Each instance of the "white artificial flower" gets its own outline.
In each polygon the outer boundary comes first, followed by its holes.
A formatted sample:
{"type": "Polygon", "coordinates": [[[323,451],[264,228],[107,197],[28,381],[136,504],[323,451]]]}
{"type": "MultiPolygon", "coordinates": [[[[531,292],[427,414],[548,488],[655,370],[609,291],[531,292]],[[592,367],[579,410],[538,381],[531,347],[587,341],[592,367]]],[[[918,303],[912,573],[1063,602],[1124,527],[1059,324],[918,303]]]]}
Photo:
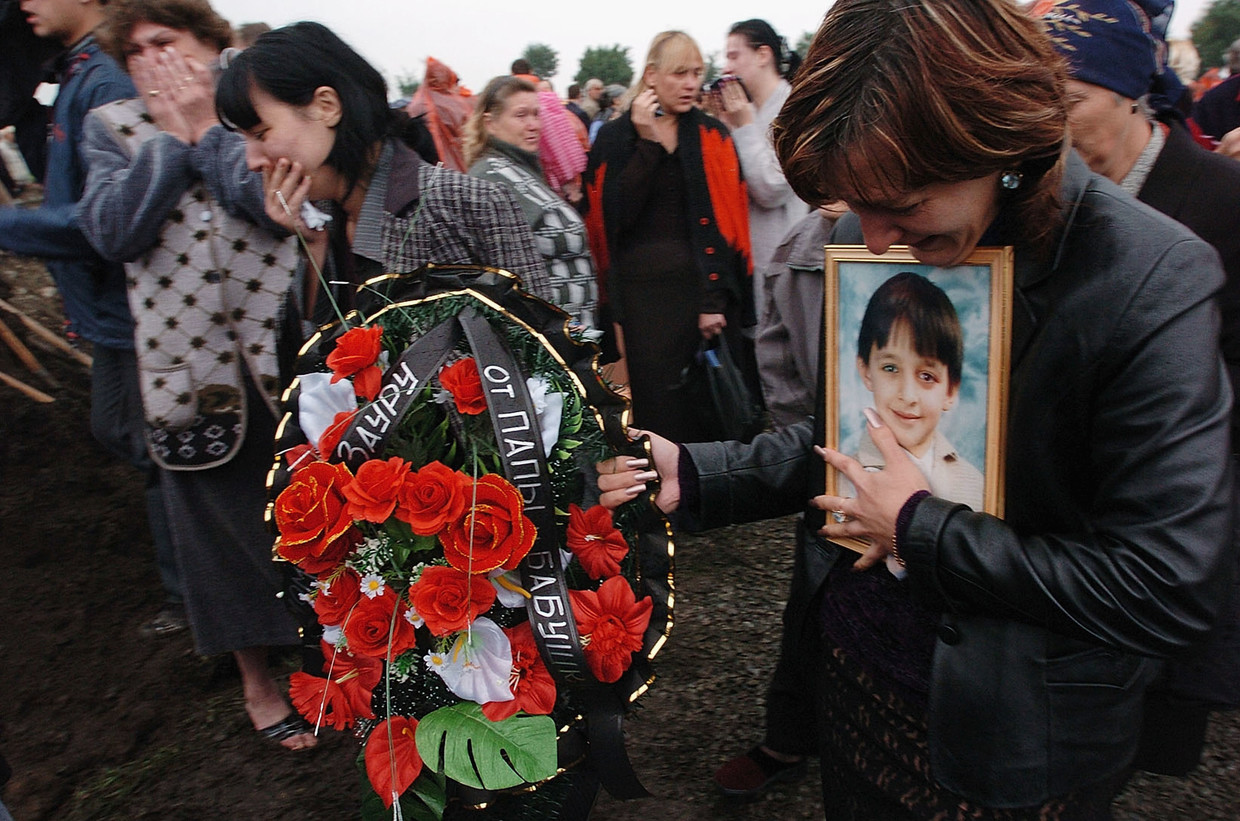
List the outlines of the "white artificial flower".
{"type": "Polygon", "coordinates": [[[549,457],[559,437],[559,431],[564,402],[564,394],[550,390],[550,382],[543,376],[534,376],[526,379],[526,383],[538,420],[545,453],[549,457]]]}
{"type": "Polygon", "coordinates": [[[409,607],[404,613],[404,617],[410,624],[416,628],[422,627],[425,623],[423,620],[413,607],[409,607]]]}
{"type": "Polygon", "coordinates": [[[326,625],[323,627],[322,640],[334,647],[340,647],[343,641],[342,627],[338,625],[326,625]]]}
{"type": "Polygon", "coordinates": [[[512,663],[511,645],[504,631],[490,619],[479,617],[472,624],[470,630],[459,633],[447,653],[428,653],[425,657],[426,666],[441,677],[450,691],[460,698],[482,704],[495,701],[511,701],[514,697],[509,686],[512,663]]]}
{"type": "Polygon", "coordinates": [[[526,600],[529,595],[521,586],[520,570],[507,571],[501,567],[490,571],[487,575],[496,591],[498,601],[506,608],[524,608],[526,600]]]}
{"type": "Polygon", "coordinates": [[[298,423],[307,440],[316,447],[323,434],[332,423],[337,413],[343,411],[352,412],[357,410],[357,400],[351,380],[343,379],[331,384],[332,373],[316,373],[300,375],[300,395],[298,399],[298,423]]]}
{"type": "Polygon", "coordinates": [[[373,573],[361,576],[361,592],[371,599],[373,599],[384,594],[386,583],[382,576],[373,573]]]}

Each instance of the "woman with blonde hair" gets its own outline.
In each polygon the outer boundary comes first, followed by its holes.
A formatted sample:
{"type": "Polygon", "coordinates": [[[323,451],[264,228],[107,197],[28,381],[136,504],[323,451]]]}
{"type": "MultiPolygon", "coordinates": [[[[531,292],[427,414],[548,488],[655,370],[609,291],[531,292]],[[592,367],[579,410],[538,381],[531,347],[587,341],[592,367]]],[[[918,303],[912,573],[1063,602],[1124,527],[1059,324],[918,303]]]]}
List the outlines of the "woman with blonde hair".
{"type": "MultiPolygon", "coordinates": [[[[887,421],[867,408],[868,431],[887,467],[871,473],[846,454],[824,448],[825,423],[813,420],[759,436],[751,443],[672,444],[653,437],[652,450],[661,480],[657,503],[704,527],[806,511],[782,649],[813,712],[827,819],[1110,820],[1110,802],[1126,782],[1141,737],[1146,688],[1159,676],[1165,659],[1190,650],[1207,638],[1227,595],[1233,553],[1230,388],[1218,348],[1219,318],[1214,298],[1224,278],[1214,249],[1186,229],[1147,208],[1090,170],[1068,147],[1065,70],[1040,25],[1009,0],[838,0],[825,17],[776,124],[775,147],[790,184],[807,202],[843,201],[850,206],[831,234],[831,243],[864,244],[877,256],[904,245],[921,264],[952,267],[981,246],[1013,246],[1015,265],[1002,517],[935,496],[887,421]],[[814,451],[856,488],[852,498],[823,492],[826,470],[814,451]],[[830,539],[863,539],[869,549],[856,555],[830,539]]],[[[599,479],[604,504],[632,498],[645,474],[608,463],[599,479]]],[[[811,730],[804,712],[793,717],[801,735],[811,730]]]]}
{"type": "Polygon", "coordinates": [[[498,184],[512,191],[533,231],[538,249],[546,264],[553,302],[570,314],[573,323],[587,329],[596,328],[597,284],[583,221],[578,213],[553,191],[543,175],[539,154],[542,125],[540,96],[532,84],[517,76],[500,76],[491,80],[478,97],[476,108],[464,127],[464,153],[469,175],[498,184]]]}
{"type": "MultiPolygon", "coordinates": [[[[592,148],[586,174],[588,218],[595,258],[605,277],[600,292],[618,328],[631,383],[634,417],[640,425],[681,441],[701,441],[715,436],[699,422],[692,399],[673,390],[703,341],[724,333],[733,351],[742,352],[741,325],[753,325],[750,249],[746,193],[736,152],[726,126],[696,108],[704,64],[697,44],[684,32],[668,31],[655,36],[643,69],[630,91],[633,96],[628,111],[603,126],[592,148]]],[[[752,364],[752,353],[736,359],[752,364]]]]}

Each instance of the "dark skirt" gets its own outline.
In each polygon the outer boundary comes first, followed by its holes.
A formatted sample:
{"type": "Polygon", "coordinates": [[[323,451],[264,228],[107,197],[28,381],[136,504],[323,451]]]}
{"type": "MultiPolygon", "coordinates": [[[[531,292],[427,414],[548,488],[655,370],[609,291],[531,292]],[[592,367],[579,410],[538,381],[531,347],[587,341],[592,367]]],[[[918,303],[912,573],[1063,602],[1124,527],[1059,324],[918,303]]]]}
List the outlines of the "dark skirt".
{"type": "Polygon", "coordinates": [[[162,484],[189,620],[198,653],[209,655],[260,646],[295,645],[299,641],[295,622],[280,598],[280,580],[271,556],[274,538],[263,521],[267,501],[266,476],[273,462],[275,422],[265,404],[252,389],[247,393],[248,415],[243,444],[233,458],[221,466],[199,471],[163,471],[162,484]]]}
{"type": "Polygon", "coordinates": [[[916,707],[870,675],[853,656],[837,647],[827,646],[817,653],[816,693],[825,817],[834,821],[1055,821],[1111,821],[1110,804],[1128,778],[1128,772],[1037,807],[1010,809],[983,808],[935,783],[930,770],[925,709],[916,707]]]}

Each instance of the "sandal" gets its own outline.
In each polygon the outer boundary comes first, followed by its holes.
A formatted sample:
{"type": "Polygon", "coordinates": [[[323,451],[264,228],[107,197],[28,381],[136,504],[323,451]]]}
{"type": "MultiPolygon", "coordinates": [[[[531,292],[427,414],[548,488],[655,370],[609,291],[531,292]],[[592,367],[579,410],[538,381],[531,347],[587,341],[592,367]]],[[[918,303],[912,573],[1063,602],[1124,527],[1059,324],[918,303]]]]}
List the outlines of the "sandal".
{"type": "Polygon", "coordinates": [[[264,739],[285,749],[296,751],[300,749],[309,749],[308,747],[295,749],[286,747],[281,742],[301,734],[314,734],[314,728],[300,715],[294,710],[281,721],[264,728],[256,730],[264,739]]]}
{"type": "Polygon", "coordinates": [[[805,757],[793,762],[784,762],[767,755],[758,744],[744,754],[731,759],[714,773],[714,784],[724,796],[741,801],[753,800],[777,782],[791,782],[799,780],[806,774],[807,766],[805,757]]]}

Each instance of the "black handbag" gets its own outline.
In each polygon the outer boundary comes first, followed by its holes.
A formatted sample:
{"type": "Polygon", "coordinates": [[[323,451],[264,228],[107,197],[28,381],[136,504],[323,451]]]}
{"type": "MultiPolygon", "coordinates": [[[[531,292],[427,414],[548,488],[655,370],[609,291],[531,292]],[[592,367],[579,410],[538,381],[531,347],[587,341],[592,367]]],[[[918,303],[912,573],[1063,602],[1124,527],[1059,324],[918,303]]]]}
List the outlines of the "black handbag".
{"type": "Polygon", "coordinates": [[[685,395],[697,410],[699,422],[706,439],[748,441],[763,429],[765,422],[764,411],[755,391],[751,389],[741,368],[736,363],[726,339],[720,334],[709,340],[703,340],[691,363],[682,370],[681,381],[672,389],[685,395]]]}

